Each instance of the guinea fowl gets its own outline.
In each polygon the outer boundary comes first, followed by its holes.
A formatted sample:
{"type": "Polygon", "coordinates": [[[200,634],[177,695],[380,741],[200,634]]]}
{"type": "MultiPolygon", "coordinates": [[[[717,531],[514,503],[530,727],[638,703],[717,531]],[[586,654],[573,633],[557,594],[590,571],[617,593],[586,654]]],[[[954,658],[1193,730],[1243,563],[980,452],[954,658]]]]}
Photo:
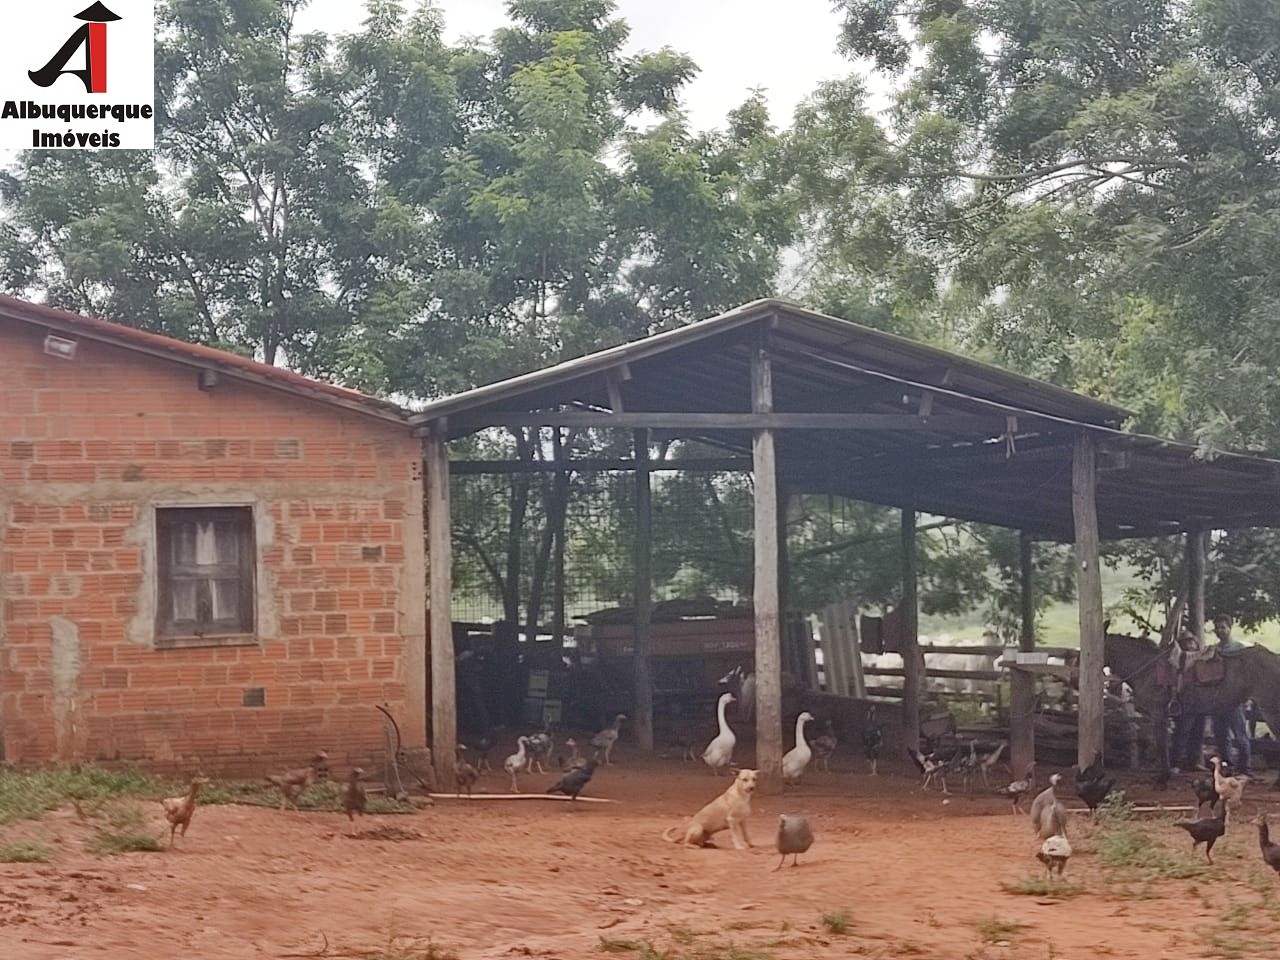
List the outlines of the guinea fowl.
{"type": "Polygon", "coordinates": [[[162,799],[161,803],[167,820],[171,826],[170,849],[174,844],[174,834],[181,826],[181,834],[184,838],[194,813],[196,802],[196,797],[201,787],[209,783],[209,779],[202,777],[196,777],[191,781],[187,793],[181,797],[167,798],[162,799]]]}
{"type": "Polygon", "coordinates": [[[1034,761],[1027,768],[1026,773],[1023,779],[1017,780],[996,791],[997,795],[1008,797],[1012,803],[1011,813],[1019,813],[1023,812],[1020,805],[1023,798],[1034,787],[1034,761]]]}
{"type": "Polygon", "coordinates": [[[553,785],[547,788],[546,793],[561,793],[570,797],[571,802],[575,800],[591,779],[598,763],[593,759],[588,761],[581,767],[572,769],[553,785]]]}
{"type": "Polygon", "coordinates": [[[1280,875],[1280,845],[1270,841],[1268,821],[1266,814],[1260,814],[1253,822],[1259,829],[1259,844],[1264,862],[1280,875]]]}
{"type": "Polygon", "coordinates": [[[1055,773],[1050,777],[1049,786],[1034,798],[1030,810],[1030,819],[1032,828],[1040,839],[1045,840],[1063,831],[1066,819],[1066,810],[1056,796],[1056,788],[1062,779],[1060,774],[1055,773]]]}
{"type": "Polygon", "coordinates": [[[351,770],[348,783],[343,792],[343,808],[348,817],[353,832],[356,813],[363,817],[367,806],[367,797],[366,792],[360,780],[364,772],[362,768],[356,767],[351,770]]]}
{"type": "Polygon", "coordinates": [[[1045,837],[1037,857],[1047,867],[1049,879],[1052,880],[1056,868],[1060,880],[1073,850],[1066,836],[1065,823],[1065,810],[1060,814],[1055,809],[1051,814],[1051,834],[1045,837]]]}
{"type": "Polygon", "coordinates": [[[1207,778],[1198,778],[1193,780],[1191,785],[1197,800],[1197,815],[1206,804],[1212,808],[1219,800],[1219,795],[1211,779],[1207,778]]]}
{"type": "Polygon", "coordinates": [[[702,753],[702,760],[718,775],[721,768],[727,767],[731,763],[733,750],[736,744],[736,737],[726,721],[725,712],[727,705],[735,700],[733,693],[725,692],[718,698],[717,713],[719,731],[702,753]]]}
{"type": "Polygon", "coordinates": [[[793,867],[798,865],[798,855],[808,850],[812,844],[814,836],[805,816],[781,814],[779,818],[779,825],[776,840],[776,846],[780,856],[779,864],[773,870],[781,869],[787,855],[793,855],[793,867]]]}
{"type": "Polygon", "coordinates": [[[793,784],[798,784],[812,757],[812,749],[806,741],[804,735],[804,725],[814,719],[812,715],[806,711],[800,714],[797,718],[795,730],[795,747],[782,756],[781,767],[784,781],[793,784]]]}
{"type": "Polygon", "coordinates": [[[1214,769],[1214,787],[1219,796],[1224,800],[1231,803],[1239,803],[1243,796],[1246,779],[1241,777],[1229,776],[1224,777],[1221,770],[1223,763],[1222,759],[1216,755],[1210,758],[1214,769]]]}
{"type": "Polygon", "coordinates": [[[878,760],[883,744],[883,727],[876,721],[876,709],[874,704],[868,707],[866,722],[862,735],[864,755],[869,763],[870,775],[878,776],[878,760]]]}
{"type": "Polygon", "coordinates": [[[829,760],[838,744],[831,720],[827,719],[824,724],[825,732],[809,742],[815,763],[821,766],[823,771],[829,773],[829,760]]]}
{"type": "Polygon", "coordinates": [[[949,793],[946,776],[955,755],[941,760],[934,752],[926,756],[918,750],[907,749],[907,754],[913,761],[922,774],[921,790],[925,790],[931,782],[938,781],[944,795],[949,793]]]}
{"type": "Polygon", "coordinates": [[[512,792],[520,792],[517,781],[517,773],[526,765],[528,737],[521,736],[517,740],[517,752],[504,759],[504,770],[511,775],[512,792]]]}
{"type": "Polygon", "coordinates": [[[472,796],[472,789],[479,777],[479,770],[463,758],[462,752],[468,749],[465,744],[457,744],[456,748],[455,771],[455,782],[456,796],[460,798],[462,790],[465,788],[469,798],[472,796]]]}
{"type": "Polygon", "coordinates": [[[1186,830],[1193,840],[1193,852],[1200,843],[1206,843],[1205,851],[1208,862],[1212,864],[1211,850],[1218,839],[1226,833],[1229,802],[1224,798],[1219,801],[1220,812],[1216,816],[1192,820],[1188,819],[1174,821],[1173,825],[1186,830]]]}
{"type": "Polygon", "coordinates": [[[603,753],[605,765],[611,765],[611,752],[619,737],[621,721],[628,719],[625,714],[620,713],[615,716],[613,723],[593,736],[589,744],[596,749],[596,760],[603,753]]]}

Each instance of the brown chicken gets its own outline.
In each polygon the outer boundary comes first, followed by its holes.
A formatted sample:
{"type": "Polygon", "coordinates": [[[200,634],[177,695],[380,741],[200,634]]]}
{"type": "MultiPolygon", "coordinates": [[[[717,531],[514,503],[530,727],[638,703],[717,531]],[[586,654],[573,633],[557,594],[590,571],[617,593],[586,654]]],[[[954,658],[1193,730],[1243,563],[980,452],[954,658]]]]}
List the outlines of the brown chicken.
{"type": "Polygon", "coordinates": [[[347,815],[354,831],[354,820],[357,813],[362,816],[366,813],[367,797],[364,787],[359,781],[364,772],[362,768],[356,767],[351,770],[348,783],[343,792],[343,808],[347,815]]]}
{"type": "Polygon", "coordinates": [[[310,767],[291,770],[279,775],[269,775],[265,778],[266,782],[278,788],[281,793],[281,803],[280,810],[283,812],[287,803],[298,810],[296,801],[313,783],[328,778],[327,754],[321,750],[313,756],[310,767]]]}
{"type": "Polygon", "coordinates": [[[456,795],[459,799],[464,788],[470,798],[472,794],[472,789],[479,776],[478,768],[463,759],[462,752],[468,749],[465,745],[458,744],[455,765],[455,781],[456,795]]]}
{"type": "Polygon", "coordinates": [[[165,816],[171,826],[170,849],[174,844],[174,836],[180,826],[184,839],[196,806],[196,797],[201,787],[209,783],[209,779],[202,777],[196,777],[191,782],[187,793],[183,796],[162,799],[161,803],[164,809],[165,816]]]}

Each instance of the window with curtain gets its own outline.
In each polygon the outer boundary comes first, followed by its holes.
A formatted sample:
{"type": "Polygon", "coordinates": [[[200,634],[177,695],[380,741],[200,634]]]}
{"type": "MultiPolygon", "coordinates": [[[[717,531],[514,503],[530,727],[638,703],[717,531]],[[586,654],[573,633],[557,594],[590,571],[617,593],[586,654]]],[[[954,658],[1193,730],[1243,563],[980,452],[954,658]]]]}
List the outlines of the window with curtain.
{"type": "Polygon", "coordinates": [[[221,640],[242,642],[254,634],[254,550],[252,509],[248,507],[193,508],[163,508],[157,510],[158,597],[157,616],[157,646],[169,646],[215,643],[221,640]]]}

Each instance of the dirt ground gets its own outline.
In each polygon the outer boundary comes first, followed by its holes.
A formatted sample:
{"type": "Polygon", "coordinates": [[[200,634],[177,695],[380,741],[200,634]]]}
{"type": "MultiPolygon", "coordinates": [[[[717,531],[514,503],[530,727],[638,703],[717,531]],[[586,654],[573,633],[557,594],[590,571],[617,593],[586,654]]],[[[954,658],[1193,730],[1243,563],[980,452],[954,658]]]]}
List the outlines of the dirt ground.
{"type": "MultiPolygon", "coordinates": [[[[1040,871],[1027,818],[1010,816],[1008,803],[992,796],[920,794],[905,769],[873,779],[859,772],[810,773],[804,786],[756,800],[751,827],[754,850],[688,849],[665,843],[658,836],[726,785],[692,762],[634,760],[620,750],[614,766],[599,770],[587,793],[619,802],[587,805],[537,800],[441,801],[417,814],[364,819],[360,838],[347,837],[345,817],[240,806],[201,806],[185,841],[172,851],[96,857],[82,849],[87,829],[69,809],[5,829],[0,840],[43,839],[58,851],[49,864],[0,864],[0,957],[10,960],[70,960],[74,958],[424,957],[429,937],[439,958],[590,957],[737,958],[918,957],[930,960],[1260,957],[1280,955],[1280,879],[1261,868],[1255,829],[1240,819],[1214,853],[1217,866],[1206,876],[1134,889],[1108,880],[1090,849],[1090,824],[1074,817],[1071,835],[1078,848],[1068,875],[1085,890],[1072,898],[1019,895],[1001,889],[1040,871]],[[799,867],[774,872],[773,834],[780,811],[810,814],[818,841],[799,867]],[[851,917],[845,934],[832,933],[821,918],[846,909],[851,917]],[[407,840],[374,839],[380,827],[409,832],[407,840]]],[[[1256,786],[1244,800],[1247,815],[1280,797],[1256,786]]],[[[490,793],[504,790],[501,774],[481,780],[490,793]]],[[[1187,803],[1183,790],[1158,795],[1168,804],[1187,803]]],[[[163,826],[158,804],[146,804],[155,828],[163,826]]],[[[528,790],[554,778],[529,777],[528,790]]]]}

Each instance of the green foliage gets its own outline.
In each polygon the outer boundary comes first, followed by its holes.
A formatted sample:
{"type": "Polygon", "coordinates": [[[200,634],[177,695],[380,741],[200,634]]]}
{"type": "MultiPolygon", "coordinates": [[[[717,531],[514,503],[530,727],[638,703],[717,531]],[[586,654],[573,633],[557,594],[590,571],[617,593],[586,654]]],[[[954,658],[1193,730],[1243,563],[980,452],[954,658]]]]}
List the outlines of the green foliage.
{"type": "Polygon", "coordinates": [[[93,766],[80,766],[75,768],[57,767],[20,771],[0,767],[0,826],[21,819],[38,819],[46,812],[67,803],[76,803],[83,809],[92,809],[116,798],[137,795],[163,796],[161,782],[132,770],[112,771],[93,766]]]}
{"type": "Polygon", "coordinates": [[[112,804],[100,813],[103,822],[94,824],[93,834],[86,845],[89,852],[101,855],[113,855],[131,852],[155,852],[161,849],[159,839],[146,828],[145,818],[140,807],[135,802],[118,802],[112,804]]]}
{"type": "Polygon", "coordinates": [[[0,863],[40,863],[51,862],[54,858],[54,852],[47,844],[31,841],[20,841],[0,845],[0,863]]]}
{"type": "Polygon", "coordinates": [[[975,922],[979,936],[986,942],[994,943],[1012,940],[1018,935],[1028,928],[1028,924],[1017,921],[1001,920],[995,916],[975,922]]]}
{"type": "Polygon", "coordinates": [[[1015,883],[1001,882],[1001,889],[1010,894],[1041,897],[1048,896],[1059,898],[1068,898],[1078,896],[1086,892],[1086,888],[1081,884],[1070,881],[1050,879],[1041,873],[1023,878],[1015,883]]]}

